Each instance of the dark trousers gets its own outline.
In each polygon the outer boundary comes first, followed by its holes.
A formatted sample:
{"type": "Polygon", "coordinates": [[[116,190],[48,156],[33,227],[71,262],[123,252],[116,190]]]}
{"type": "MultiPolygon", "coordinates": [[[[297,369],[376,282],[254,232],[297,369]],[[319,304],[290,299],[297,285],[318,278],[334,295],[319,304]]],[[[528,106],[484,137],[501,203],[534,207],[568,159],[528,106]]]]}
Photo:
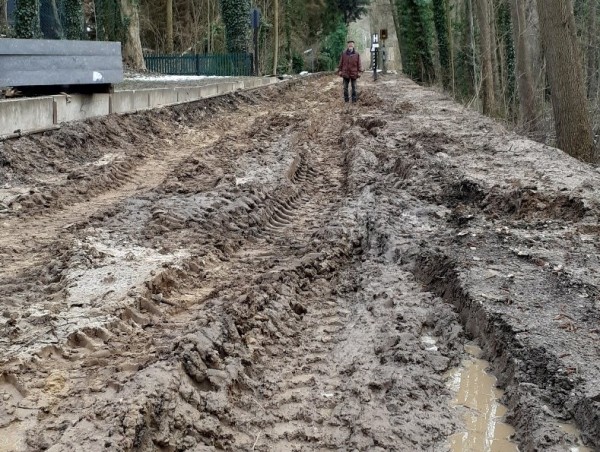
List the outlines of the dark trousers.
{"type": "Polygon", "coordinates": [[[349,102],[349,83],[351,83],[352,93],[352,102],[356,102],[357,98],[356,85],[356,79],[352,79],[343,77],[344,93],[344,98],[345,102],[349,102]]]}

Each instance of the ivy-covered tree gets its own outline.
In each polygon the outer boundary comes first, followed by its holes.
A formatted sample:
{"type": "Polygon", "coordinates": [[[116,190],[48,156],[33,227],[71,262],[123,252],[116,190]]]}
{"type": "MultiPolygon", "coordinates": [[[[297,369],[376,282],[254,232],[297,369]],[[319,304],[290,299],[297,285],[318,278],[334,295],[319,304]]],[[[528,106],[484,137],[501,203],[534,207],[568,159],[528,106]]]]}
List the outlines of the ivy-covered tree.
{"type": "Polygon", "coordinates": [[[83,38],[84,34],[84,20],[82,4],[82,0],[64,0],[65,18],[65,24],[64,28],[66,39],[75,40],[79,40],[83,38]]]}
{"type": "Polygon", "coordinates": [[[442,84],[447,90],[450,86],[451,76],[449,39],[447,21],[446,3],[445,0],[433,0],[433,19],[436,31],[438,46],[439,59],[441,68],[442,84]]]}
{"type": "Polygon", "coordinates": [[[248,52],[249,30],[250,0],[220,0],[222,18],[225,25],[227,50],[231,53],[244,53],[248,52]]]}
{"type": "Polygon", "coordinates": [[[17,38],[30,39],[39,38],[41,34],[39,14],[39,0],[17,0],[15,19],[15,33],[17,38]]]}
{"type": "Polygon", "coordinates": [[[418,82],[433,83],[435,79],[435,68],[433,63],[432,50],[432,42],[433,36],[431,10],[429,0],[397,0],[398,13],[400,20],[400,26],[401,36],[400,41],[404,72],[418,82]]]}
{"type": "Polygon", "coordinates": [[[125,24],[121,18],[119,0],[94,0],[95,10],[96,39],[110,41],[124,41],[125,37],[125,24]]]}
{"type": "Polygon", "coordinates": [[[8,4],[7,0],[0,0],[0,33],[4,33],[7,31],[8,27],[8,4]]]}
{"type": "Polygon", "coordinates": [[[329,34],[325,37],[317,63],[317,70],[322,71],[329,71],[333,70],[337,67],[341,53],[343,52],[346,45],[346,40],[348,33],[348,29],[345,23],[340,19],[333,32],[329,34]]]}
{"type": "Polygon", "coordinates": [[[334,5],[339,12],[343,15],[343,19],[346,25],[361,18],[361,17],[367,13],[367,8],[371,0],[334,0],[334,5]]]}
{"type": "Polygon", "coordinates": [[[498,41],[502,44],[497,51],[501,57],[501,63],[499,69],[501,76],[502,92],[504,99],[506,117],[513,117],[515,108],[515,88],[516,84],[515,73],[515,52],[512,32],[511,13],[509,4],[503,1],[497,8],[497,25],[498,41]]]}

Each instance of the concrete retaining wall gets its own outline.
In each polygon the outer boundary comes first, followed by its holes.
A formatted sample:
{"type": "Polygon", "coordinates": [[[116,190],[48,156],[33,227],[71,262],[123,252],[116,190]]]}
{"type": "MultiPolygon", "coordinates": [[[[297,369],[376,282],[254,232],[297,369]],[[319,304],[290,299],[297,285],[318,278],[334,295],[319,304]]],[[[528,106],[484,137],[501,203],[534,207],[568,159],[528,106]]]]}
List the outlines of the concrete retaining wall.
{"type": "Polygon", "coordinates": [[[149,102],[149,108],[157,107],[166,106],[178,103],[177,92],[174,88],[165,88],[163,89],[154,89],[148,90],[149,102]]]}
{"type": "Polygon", "coordinates": [[[53,96],[54,103],[56,124],[73,121],[81,120],[110,114],[109,113],[110,94],[91,94],[89,95],[75,95],[67,96],[65,95],[53,96]]]}
{"type": "Polygon", "coordinates": [[[0,135],[7,135],[15,133],[21,133],[33,130],[49,129],[53,127],[55,123],[54,112],[54,101],[52,97],[40,97],[36,98],[7,100],[0,102],[0,135]]]}
{"type": "Polygon", "coordinates": [[[118,91],[111,94],[75,95],[59,95],[46,97],[4,100],[0,101],[0,139],[21,134],[52,129],[63,123],[107,115],[113,113],[120,114],[184,103],[233,92],[242,89],[250,89],[279,82],[276,77],[268,78],[254,78],[241,81],[218,83],[196,87],[149,89],[125,91],[118,91]]]}
{"type": "Polygon", "coordinates": [[[215,83],[211,85],[206,85],[201,87],[200,90],[200,94],[201,98],[205,98],[214,96],[218,95],[219,89],[218,91],[218,87],[215,83]]]}
{"type": "Polygon", "coordinates": [[[187,87],[183,88],[176,88],[177,94],[177,103],[183,103],[193,101],[202,98],[201,94],[200,87],[187,87]]]}

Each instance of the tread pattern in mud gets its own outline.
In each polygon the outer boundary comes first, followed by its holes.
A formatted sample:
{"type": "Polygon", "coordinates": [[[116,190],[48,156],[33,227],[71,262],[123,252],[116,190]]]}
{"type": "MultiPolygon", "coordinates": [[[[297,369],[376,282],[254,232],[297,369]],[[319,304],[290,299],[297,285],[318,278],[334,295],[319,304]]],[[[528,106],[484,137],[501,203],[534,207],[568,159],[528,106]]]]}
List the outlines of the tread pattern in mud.
{"type": "Polygon", "coordinates": [[[78,153],[57,154],[70,135],[64,132],[17,141],[3,147],[7,162],[0,175],[21,195],[2,205],[0,221],[13,237],[0,240],[2,314],[0,347],[0,432],[21,443],[23,450],[357,450],[382,451],[447,450],[449,436],[462,428],[445,377],[461,362],[465,339],[479,339],[504,389],[522,450],[562,450],[576,441],[556,427],[556,419],[575,419],[589,444],[598,446],[598,407],[592,379],[600,364],[593,340],[598,335],[597,198],[600,177],[589,169],[514,135],[436,93],[418,88],[403,79],[384,79],[377,86],[365,82],[358,106],[344,107],[338,81],[324,76],[152,113],[72,126],[78,153]],[[33,143],[36,161],[18,166],[14,155],[33,143]],[[46,162],[59,161],[67,177],[48,180],[46,162]],[[574,170],[572,178],[561,177],[555,162],[560,157],[574,170]]]}

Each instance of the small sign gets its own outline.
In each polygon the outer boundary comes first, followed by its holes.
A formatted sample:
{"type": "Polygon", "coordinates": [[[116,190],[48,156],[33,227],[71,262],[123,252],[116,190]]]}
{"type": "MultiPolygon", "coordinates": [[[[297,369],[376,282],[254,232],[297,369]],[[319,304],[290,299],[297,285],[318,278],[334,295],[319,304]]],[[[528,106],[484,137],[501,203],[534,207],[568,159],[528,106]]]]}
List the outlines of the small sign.
{"type": "Polygon", "coordinates": [[[250,20],[251,26],[253,29],[257,29],[260,27],[261,13],[259,9],[257,8],[253,8],[250,15],[250,20]]]}

